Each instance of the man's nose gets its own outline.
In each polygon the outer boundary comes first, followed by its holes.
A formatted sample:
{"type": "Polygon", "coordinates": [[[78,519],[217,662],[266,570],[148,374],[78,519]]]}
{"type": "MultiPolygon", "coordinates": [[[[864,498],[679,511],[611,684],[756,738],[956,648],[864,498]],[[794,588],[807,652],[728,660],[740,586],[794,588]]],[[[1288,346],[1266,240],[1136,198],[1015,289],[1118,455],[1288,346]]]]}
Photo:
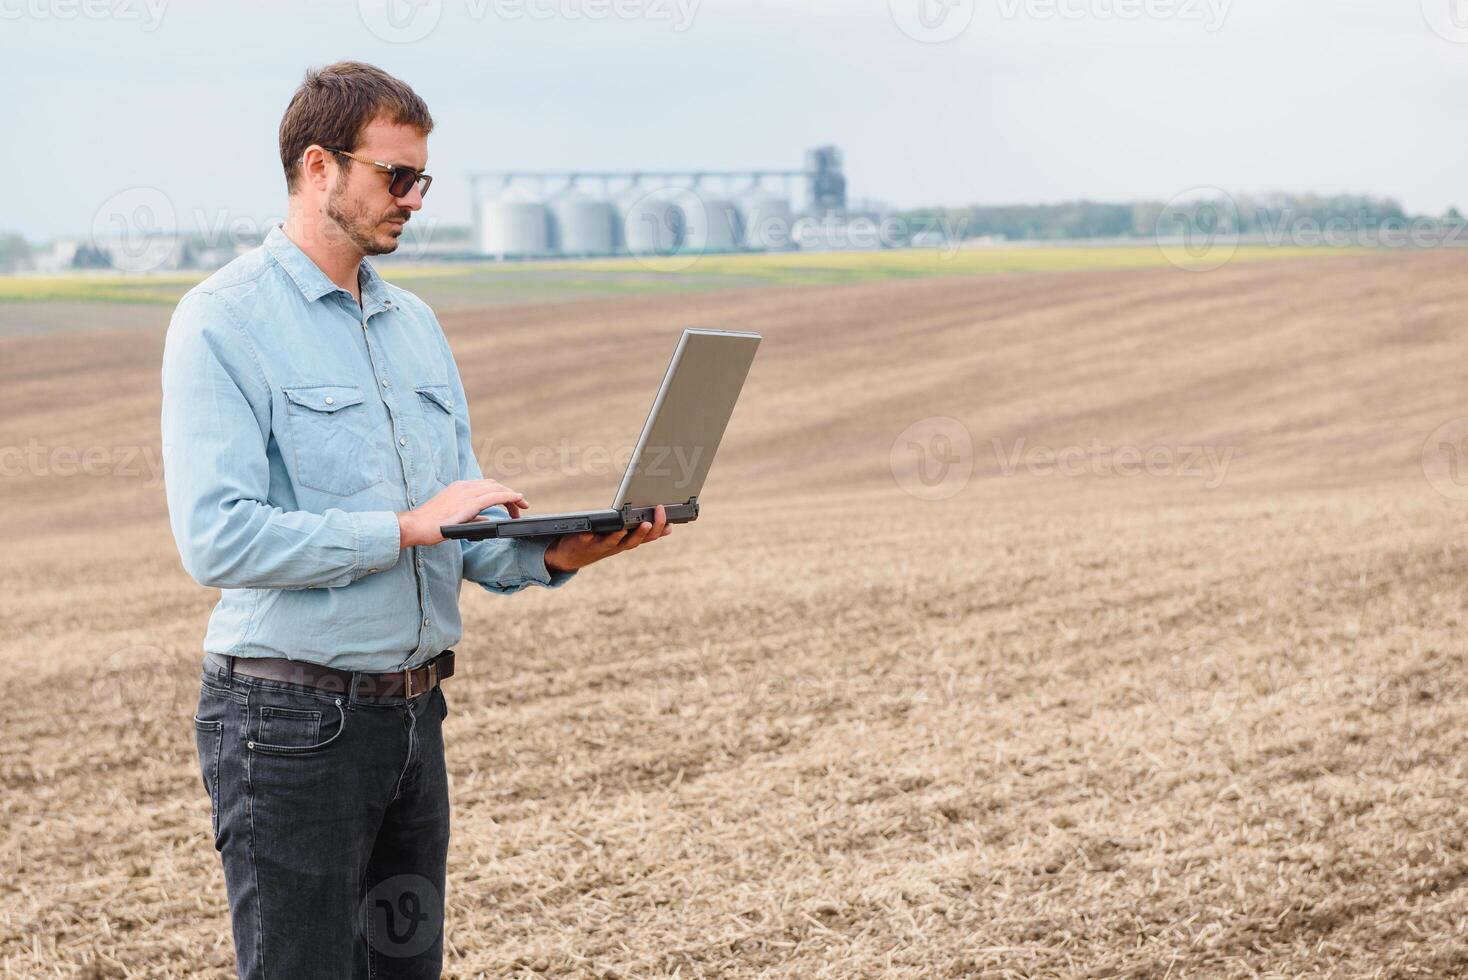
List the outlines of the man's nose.
{"type": "Polygon", "coordinates": [[[423,205],[423,197],[418,184],[414,183],[411,187],[407,195],[395,199],[396,203],[400,206],[410,211],[416,211],[421,209],[423,205]]]}

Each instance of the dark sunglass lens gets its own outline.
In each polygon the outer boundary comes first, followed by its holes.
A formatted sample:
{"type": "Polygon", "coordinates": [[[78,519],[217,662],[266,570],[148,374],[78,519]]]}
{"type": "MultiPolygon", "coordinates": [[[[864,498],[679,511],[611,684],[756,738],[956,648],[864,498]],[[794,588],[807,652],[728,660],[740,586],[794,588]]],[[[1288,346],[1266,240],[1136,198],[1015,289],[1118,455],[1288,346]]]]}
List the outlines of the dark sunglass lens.
{"type": "Polygon", "coordinates": [[[389,191],[395,197],[403,197],[408,194],[414,182],[414,175],[412,171],[395,168],[391,171],[391,177],[389,185],[389,191]]]}

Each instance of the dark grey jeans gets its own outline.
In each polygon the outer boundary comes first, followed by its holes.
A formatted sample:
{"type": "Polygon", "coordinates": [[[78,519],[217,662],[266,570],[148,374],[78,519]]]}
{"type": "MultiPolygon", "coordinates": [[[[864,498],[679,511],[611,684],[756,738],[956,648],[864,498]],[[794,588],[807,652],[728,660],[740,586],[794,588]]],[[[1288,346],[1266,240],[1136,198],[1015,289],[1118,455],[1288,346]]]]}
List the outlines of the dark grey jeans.
{"type": "Polygon", "coordinates": [[[407,702],[402,696],[375,700],[233,673],[225,660],[207,655],[194,727],[203,783],[211,802],[213,840],[222,860],[239,975],[242,980],[330,980],[441,977],[444,886],[450,815],[441,726],[448,709],[440,687],[407,702]]]}

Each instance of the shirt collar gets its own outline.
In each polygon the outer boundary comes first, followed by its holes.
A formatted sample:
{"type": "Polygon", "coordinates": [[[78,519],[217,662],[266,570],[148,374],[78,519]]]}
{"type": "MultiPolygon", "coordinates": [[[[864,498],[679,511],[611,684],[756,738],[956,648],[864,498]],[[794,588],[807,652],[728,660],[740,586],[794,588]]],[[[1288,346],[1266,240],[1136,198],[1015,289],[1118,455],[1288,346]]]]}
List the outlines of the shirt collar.
{"type": "MultiPolygon", "coordinates": [[[[273,225],[262,243],[300,290],[308,302],[313,302],[337,290],[350,297],[349,292],[336,284],[292,241],[284,233],[281,225],[273,225]]],[[[390,309],[394,307],[394,301],[389,297],[385,282],[370,263],[363,259],[360,264],[358,278],[363,298],[364,311],[369,315],[379,309],[390,309]]]]}
{"type": "Polygon", "coordinates": [[[395,305],[385,282],[376,271],[375,267],[364,258],[360,263],[359,276],[359,284],[365,301],[364,306],[369,316],[378,309],[393,309],[395,305]]]}

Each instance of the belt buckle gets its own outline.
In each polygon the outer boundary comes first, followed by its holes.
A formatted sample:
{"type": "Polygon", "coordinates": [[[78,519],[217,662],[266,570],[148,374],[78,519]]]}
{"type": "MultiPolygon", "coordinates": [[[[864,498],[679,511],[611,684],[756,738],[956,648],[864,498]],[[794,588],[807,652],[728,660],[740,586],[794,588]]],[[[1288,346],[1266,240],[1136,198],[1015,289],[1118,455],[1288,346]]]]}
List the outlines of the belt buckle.
{"type": "Polygon", "coordinates": [[[412,688],[412,672],[418,668],[403,670],[405,699],[410,701],[432,689],[438,681],[436,663],[428,663],[429,679],[427,685],[415,693],[412,688]]]}

